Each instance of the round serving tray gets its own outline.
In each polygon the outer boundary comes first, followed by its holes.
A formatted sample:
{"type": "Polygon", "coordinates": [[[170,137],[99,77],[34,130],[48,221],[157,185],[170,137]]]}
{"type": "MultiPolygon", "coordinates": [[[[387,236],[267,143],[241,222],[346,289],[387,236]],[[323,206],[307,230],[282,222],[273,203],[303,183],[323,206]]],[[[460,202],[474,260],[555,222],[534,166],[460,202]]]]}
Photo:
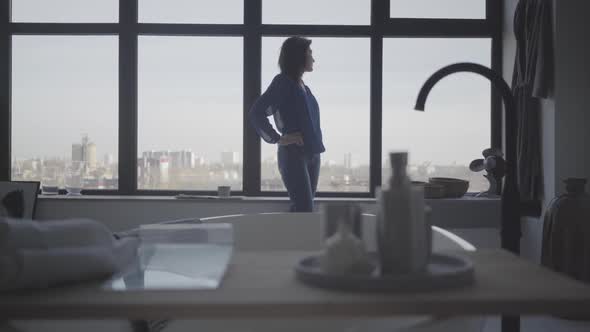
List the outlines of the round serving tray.
{"type": "Polygon", "coordinates": [[[295,267],[295,272],[298,279],[305,283],[316,287],[352,291],[408,292],[431,291],[467,286],[474,282],[474,270],[473,263],[468,259],[459,255],[447,253],[433,253],[426,268],[422,271],[405,274],[397,274],[379,275],[378,258],[377,253],[370,253],[371,258],[376,267],[374,274],[329,274],[322,271],[319,262],[319,255],[304,257],[295,267]]]}

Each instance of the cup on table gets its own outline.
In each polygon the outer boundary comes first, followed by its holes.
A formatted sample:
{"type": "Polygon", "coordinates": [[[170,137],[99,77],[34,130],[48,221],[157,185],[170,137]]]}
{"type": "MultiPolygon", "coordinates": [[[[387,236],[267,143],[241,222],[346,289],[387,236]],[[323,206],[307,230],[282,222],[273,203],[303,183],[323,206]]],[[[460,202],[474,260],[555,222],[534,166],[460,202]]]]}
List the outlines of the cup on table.
{"type": "Polygon", "coordinates": [[[230,197],[231,193],[231,187],[229,186],[218,186],[218,197],[223,198],[225,198],[230,197]]]}
{"type": "Polygon", "coordinates": [[[59,193],[58,170],[54,167],[46,166],[44,165],[42,169],[41,180],[41,190],[43,195],[56,195],[59,193]]]}
{"type": "Polygon", "coordinates": [[[351,231],[360,239],[362,239],[362,223],[361,208],[358,204],[346,203],[328,203],[323,206],[321,217],[323,229],[323,241],[333,235],[338,231],[338,227],[340,223],[345,223],[349,225],[351,231]]]}
{"type": "Polygon", "coordinates": [[[80,195],[83,188],[83,166],[81,162],[73,162],[66,168],[65,175],[65,186],[68,196],[76,196],[80,195]]]}

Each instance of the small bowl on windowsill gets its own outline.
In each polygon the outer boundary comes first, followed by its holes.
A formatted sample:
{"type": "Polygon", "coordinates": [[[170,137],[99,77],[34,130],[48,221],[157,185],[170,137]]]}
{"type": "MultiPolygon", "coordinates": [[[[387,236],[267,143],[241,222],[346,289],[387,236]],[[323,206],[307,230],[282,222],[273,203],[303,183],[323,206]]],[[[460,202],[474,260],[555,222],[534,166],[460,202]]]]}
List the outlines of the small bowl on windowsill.
{"type": "Polygon", "coordinates": [[[412,181],[412,185],[416,185],[423,186],[424,190],[424,198],[430,199],[443,198],[445,197],[445,194],[444,187],[441,185],[430,183],[419,181],[412,181]]]}
{"type": "Polygon", "coordinates": [[[463,180],[463,179],[440,177],[433,177],[428,179],[430,184],[442,186],[444,191],[444,198],[459,198],[465,195],[469,187],[469,181],[463,180]]]}

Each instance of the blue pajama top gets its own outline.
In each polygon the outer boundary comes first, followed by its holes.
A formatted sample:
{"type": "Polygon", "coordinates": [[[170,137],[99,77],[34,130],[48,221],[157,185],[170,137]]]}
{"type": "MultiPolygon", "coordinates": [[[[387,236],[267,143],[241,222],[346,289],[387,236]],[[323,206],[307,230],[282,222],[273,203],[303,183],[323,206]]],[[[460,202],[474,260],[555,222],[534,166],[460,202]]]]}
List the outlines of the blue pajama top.
{"type": "Polygon", "coordinates": [[[323,144],[320,123],[319,105],[308,87],[303,88],[296,82],[284,74],[277,74],[268,88],[256,101],[249,111],[249,119],[259,136],[269,143],[273,144],[277,143],[282,135],[297,132],[302,132],[304,144],[304,151],[308,154],[322,153],[326,150],[323,144]],[[280,134],[275,131],[268,119],[272,114],[276,127],[280,132],[280,134]]]}

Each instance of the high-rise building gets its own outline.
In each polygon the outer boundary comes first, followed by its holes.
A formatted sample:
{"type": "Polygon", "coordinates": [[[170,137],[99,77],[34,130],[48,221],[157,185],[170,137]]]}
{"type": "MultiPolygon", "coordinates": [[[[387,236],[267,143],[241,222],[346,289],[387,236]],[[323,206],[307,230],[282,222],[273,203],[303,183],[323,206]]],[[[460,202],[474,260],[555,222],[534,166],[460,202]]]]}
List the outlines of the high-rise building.
{"type": "Polygon", "coordinates": [[[84,162],[88,168],[96,168],[97,164],[97,149],[96,144],[90,141],[88,135],[85,134],[82,138],[82,143],[76,143],[72,144],[72,154],[71,158],[73,162],[84,162]]]}
{"type": "Polygon", "coordinates": [[[353,167],[353,157],[351,152],[347,152],[349,153],[345,153],[344,158],[344,168],[347,169],[352,169],[353,167]]]}
{"type": "Polygon", "coordinates": [[[165,151],[155,151],[144,151],[141,158],[138,158],[138,179],[140,187],[144,188],[157,189],[167,188],[170,181],[170,170],[172,167],[172,159],[175,158],[177,163],[181,155],[175,152],[165,151]]]}
{"type": "Polygon", "coordinates": [[[143,158],[138,158],[137,163],[138,185],[142,188],[147,188],[151,185],[149,175],[149,169],[150,171],[149,164],[149,160],[145,158],[141,157],[143,158]]]}
{"type": "Polygon", "coordinates": [[[228,151],[223,151],[225,152],[221,152],[221,161],[224,166],[232,166],[240,163],[239,154],[238,152],[228,151]]]}
{"type": "Polygon", "coordinates": [[[194,156],[193,163],[194,167],[201,166],[203,166],[205,163],[206,162],[204,157],[200,156],[194,156]]]}
{"type": "Polygon", "coordinates": [[[84,161],[84,156],[82,144],[81,144],[76,143],[72,144],[72,153],[71,157],[72,161],[76,162],[80,162],[84,161]]]}
{"type": "Polygon", "coordinates": [[[105,167],[106,167],[110,166],[114,164],[114,156],[111,154],[105,154],[104,157],[103,162],[105,167]]]}
{"type": "Polygon", "coordinates": [[[169,153],[170,161],[170,167],[177,169],[187,169],[194,168],[195,164],[194,158],[194,153],[189,150],[183,150],[179,151],[174,151],[169,153]]]}
{"type": "Polygon", "coordinates": [[[146,164],[148,160],[152,158],[152,153],[153,155],[154,151],[144,151],[142,154],[142,160],[143,158],[146,162],[146,164]]]}
{"type": "Polygon", "coordinates": [[[93,142],[88,142],[85,149],[85,162],[86,160],[88,166],[92,169],[96,168],[97,164],[97,157],[96,144],[92,143],[93,142]]]}
{"type": "Polygon", "coordinates": [[[159,160],[162,157],[169,157],[170,153],[169,151],[159,151],[151,150],[149,151],[144,151],[142,155],[144,159],[155,159],[159,160]]]}
{"type": "Polygon", "coordinates": [[[169,161],[168,157],[164,156],[161,156],[159,160],[159,180],[160,184],[167,184],[169,181],[169,161]]]}
{"type": "Polygon", "coordinates": [[[192,151],[188,150],[189,151],[183,151],[183,162],[185,166],[184,168],[194,168],[195,166],[195,155],[192,151]]]}
{"type": "Polygon", "coordinates": [[[174,169],[178,169],[182,168],[182,157],[181,152],[177,151],[171,151],[169,155],[169,164],[170,168],[174,169]]]}

